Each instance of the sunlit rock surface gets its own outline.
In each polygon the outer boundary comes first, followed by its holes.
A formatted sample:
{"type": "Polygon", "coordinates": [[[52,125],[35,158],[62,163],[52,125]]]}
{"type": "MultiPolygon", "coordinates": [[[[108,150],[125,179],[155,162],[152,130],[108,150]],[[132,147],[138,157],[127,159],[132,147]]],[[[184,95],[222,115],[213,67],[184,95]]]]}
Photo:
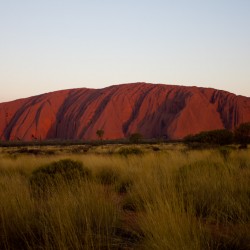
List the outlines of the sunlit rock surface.
{"type": "Polygon", "coordinates": [[[58,91],[0,104],[0,134],[1,140],[19,140],[24,141],[54,139],[81,139],[86,140],[97,139],[96,130],[101,129],[105,130],[104,139],[116,139],[128,137],[131,133],[139,132],[146,138],[159,138],[178,139],[190,134],[195,134],[202,131],[227,128],[232,130],[241,123],[250,122],[250,98],[236,95],[228,92],[209,88],[189,87],[159,84],[135,83],[111,86],[103,89],[90,89],[86,88],[58,91]]]}

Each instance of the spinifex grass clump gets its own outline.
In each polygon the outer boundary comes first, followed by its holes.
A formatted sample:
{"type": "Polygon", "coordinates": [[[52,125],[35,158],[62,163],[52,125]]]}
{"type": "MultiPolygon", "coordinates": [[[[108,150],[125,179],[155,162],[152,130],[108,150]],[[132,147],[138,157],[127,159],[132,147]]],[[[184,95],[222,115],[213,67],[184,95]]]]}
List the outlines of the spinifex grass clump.
{"type": "Polygon", "coordinates": [[[83,168],[83,163],[69,159],[62,160],[56,161],[41,167],[35,170],[32,174],[30,178],[30,182],[31,188],[32,193],[37,196],[45,195],[51,192],[56,188],[62,188],[59,186],[67,185],[71,185],[73,186],[81,181],[90,177],[90,170],[86,168],[83,168]]]}
{"type": "Polygon", "coordinates": [[[244,174],[239,166],[228,163],[228,161],[223,162],[203,161],[199,161],[188,165],[185,165],[178,170],[176,181],[176,186],[179,193],[183,198],[186,208],[192,208],[196,216],[205,218],[213,221],[226,222],[235,222],[250,221],[250,207],[249,184],[250,171],[245,170],[244,174]]]}
{"type": "MultiPolygon", "coordinates": [[[[27,181],[24,176],[19,175],[19,174],[12,171],[7,175],[0,173],[0,249],[27,249],[26,239],[37,238],[37,232],[35,222],[36,217],[32,209],[33,203],[30,197],[29,190],[27,187],[27,181]]],[[[30,241],[30,247],[33,245],[30,241]]]]}
{"type": "Polygon", "coordinates": [[[139,218],[139,224],[145,238],[142,244],[143,245],[142,249],[167,250],[203,250],[208,249],[208,242],[202,229],[199,222],[194,219],[190,214],[184,212],[181,207],[179,203],[172,204],[165,200],[158,198],[158,202],[153,204],[147,204],[145,212],[139,218]]]}
{"type": "Polygon", "coordinates": [[[117,228],[120,228],[120,213],[116,206],[107,196],[104,190],[101,186],[94,183],[82,183],[79,189],[75,191],[64,189],[63,192],[57,191],[43,203],[45,205],[41,212],[40,222],[44,230],[43,236],[47,245],[44,249],[118,249],[122,239],[116,235],[117,228]]]}
{"type": "Polygon", "coordinates": [[[143,154],[143,153],[142,149],[141,149],[137,147],[121,147],[123,148],[119,149],[118,153],[121,155],[125,156],[132,155],[139,155],[143,154]]]}
{"type": "Polygon", "coordinates": [[[120,213],[116,206],[107,196],[101,186],[94,183],[82,182],[77,190],[72,190],[68,187],[65,187],[61,190],[56,190],[46,199],[33,199],[30,195],[27,180],[17,174],[12,176],[0,176],[0,184],[2,184],[2,189],[0,189],[0,249],[22,250],[39,249],[74,249],[78,250],[89,249],[119,249],[119,246],[123,244],[123,238],[116,233],[120,227],[120,213]]]}
{"type": "Polygon", "coordinates": [[[107,167],[102,167],[104,168],[100,169],[96,176],[98,182],[99,182],[104,185],[111,185],[116,183],[120,177],[118,173],[118,172],[111,168],[107,167]]]}
{"type": "Polygon", "coordinates": [[[184,209],[183,201],[175,187],[173,172],[176,170],[173,166],[163,166],[156,158],[154,165],[150,168],[146,168],[142,178],[138,178],[133,187],[129,192],[129,198],[123,206],[123,209],[132,211],[138,215],[138,226],[144,237],[142,241],[142,249],[175,250],[180,250],[184,249],[189,250],[197,250],[206,249],[205,246],[207,243],[203,231],[200,226],[200,222],[193,216],[184,209]]]}

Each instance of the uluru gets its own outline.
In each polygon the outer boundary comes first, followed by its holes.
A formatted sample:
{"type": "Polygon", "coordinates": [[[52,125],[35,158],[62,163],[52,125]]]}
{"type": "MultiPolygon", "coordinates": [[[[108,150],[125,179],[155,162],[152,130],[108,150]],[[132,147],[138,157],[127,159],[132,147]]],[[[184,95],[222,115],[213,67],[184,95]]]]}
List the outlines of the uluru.
{"type": "Polygon", "coordinates": [[[0,104],[0,139],[6,141],[19,140],[23,141],[60,139],[65,140],[97,140],[96,131],[102,128],[105,132],[104,139],[119,139],[128,137],[132,133],[139,132],[146,138],[155,138],[180,139],[188,135],[210,130],[221,129],[227,129],[232,130],[241,123],[250,122],[250,98],[233,94],[225,91],[208,88],[179,86],[173,85],[141,83],[115,85],[101,89],[93,89],[83,88],[53,92],[0,104]]]}

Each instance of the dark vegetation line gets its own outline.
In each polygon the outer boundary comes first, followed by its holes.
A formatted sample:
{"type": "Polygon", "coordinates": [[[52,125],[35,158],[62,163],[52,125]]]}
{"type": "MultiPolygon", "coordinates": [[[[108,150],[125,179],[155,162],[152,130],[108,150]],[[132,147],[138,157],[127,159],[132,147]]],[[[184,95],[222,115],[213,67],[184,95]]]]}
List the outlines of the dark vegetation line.
{"type": "MultiPolygon", "coordinates": [[[[88,145],[97,146],[101,144],[102,145],[112,145],[117,144],[130,145],[131,143],[129,139],[106,140],[104,140],[101,142],[98,140],[85,141],[81,140],[65,140],[57,139],[59,140],[54,140],[34,141],[0,141],[0,147],[5,147],[26,146],[57,146],[84,145],[88,145]]],[[[170,143],[179,143],[183,141],[181,140],[169,140],[149,139],[142,139],[137,143],[140,144],[147,144],[170,143]]]]}
{"type": "Polygon", "coordinates": [[[210,144],[219,145],[240,144],[242,148],[243,147],[247,147],[248,146],[246,145],[250,143],[250,123],[243,123],[233,131],[232,131],[225,129],[219,130],[205,131],[195,135],[190,135],[184,138],[183,141],[187,143],[191,143],[194,142],[210,144]]]}
{"type": "Polygon", "coordinates": [[[149,139],[143,138],[143,135],[139,132],[131,134],[128,138],[111,140],[107,140],[103,139],[105,131],[100,129],[96,131],[97,137],[100,139],[96,140],[91,140],[87,141],[83,140],[67,140],[57,139],[43,140],[23,141],[20,140],[16,141],[0,141],[0,147],[26,146],[47,146],[52,145],[56,146],[61,145],[91,145],[96,146],[102,144],[102,145],[119,144],[143,144],[174,143],[179,143],[183,142],[187,144],[192,146],[192,143],[198,143],[207,145],[209,148],[209,145],[219,145],[240,144],[242,148],[247,147],[247,144],[250,144],[250,123],[243,123],[233,131],[225,129],[206,131],[201,132],[195,135],[189,135],[182,139],[176,140],[172,140],[164,138],[155,138],[149,139]]]}

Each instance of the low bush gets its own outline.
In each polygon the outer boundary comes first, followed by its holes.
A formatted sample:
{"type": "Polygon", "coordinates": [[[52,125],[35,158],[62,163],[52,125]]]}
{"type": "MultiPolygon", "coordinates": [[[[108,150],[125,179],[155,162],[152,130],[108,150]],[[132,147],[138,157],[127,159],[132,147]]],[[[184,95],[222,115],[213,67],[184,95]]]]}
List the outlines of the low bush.
{"type": "Polygon", "coordinates": [[[119,174],[116,171],[111,168],[107,167],[100,169],[99,171],[96,175],[97,181],[104,185],[111,185],[116,183],[119,178],[119,174]]]}
{"type": "Polygon", "coordinates": [[[142,134],[138,133],[134,133],[130,135],[129,139],[130,143],[139,143],[142,139],[143,138],[142,134]]]}
{"type": "Polygon", "coordinates": [[[143,152],[140,148],[134,147],[121,147],[123,148],[119,149],[118,153],[121,155],[125,156],[130,155],[132,154],[137,155],[143,154],[143,152]]]}
{"type": "Polygon", "coordinates": [[[184,141],[187,142],[195,142],[212,144],[223,145],[227,145],[233,143],[234,139],[234,133],[228,130],[222,129],[223,130],[218,130],[204,131],[195,135],[190,135],[184,138],[184,141]]]}
{"type": "Polygon", "coordinates": [[[242,123],[244,124],[240,124],[235,130],[235,140],[236,142],[242,144],[240,145],[247,148],[247,144],[250,143],[250,123],[242,123]]]}
{"type": "Polygon", "coordinates": [[[83,164],[81,162],[68,159],[56,161],[41,167],[32,172],[29,180],[31,188],[32,193],[40,196],[49,192],[53,191],[53,188],[55,188],[59,185],[65,184],[67,185],[76,183],[82,180],[90,177],[90,170],[86,168],[83,168],[83,164]]]}

